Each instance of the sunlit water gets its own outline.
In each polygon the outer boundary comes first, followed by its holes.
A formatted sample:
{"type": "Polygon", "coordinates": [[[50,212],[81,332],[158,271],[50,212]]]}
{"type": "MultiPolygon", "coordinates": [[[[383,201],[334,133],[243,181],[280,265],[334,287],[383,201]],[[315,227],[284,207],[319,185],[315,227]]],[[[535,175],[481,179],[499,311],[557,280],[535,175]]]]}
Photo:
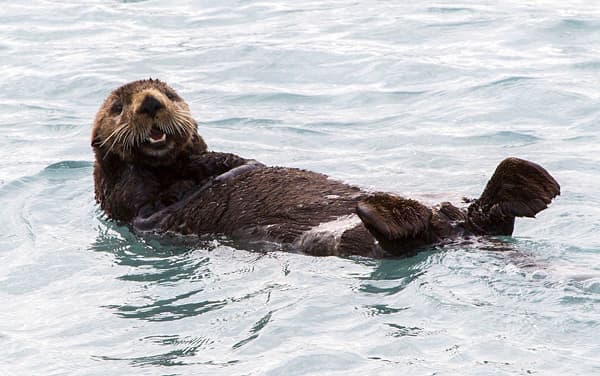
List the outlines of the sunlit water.
{"type": "Polygon", "coordinates": [[[189,1],[167,2],[65,1],[1,2],[0,21],[0,375],[522,375],[600,375],[600,164],[598,131],[600,115],[600,6],[590,1],[357,2],[322,0],[318,1],[189,1]],[[562,185],[562,196],[535,220],[519,220],[513,238],[475,240],[467,244],[425,250],[412,258],[397,260],[319,258],[278,252],[262,253],[235,249],[222,239],[185,245],[138,237],[104,218],[94,202],[89,134],[95,111],[110,90],[128,81],[152,76],[170,82],[187,100],[210,147],[273,164],[312,169],[371,190],[387,190],[411,197],[476,197],[499,161],[510,155],[534,160],[547,168],[562,185]]]}

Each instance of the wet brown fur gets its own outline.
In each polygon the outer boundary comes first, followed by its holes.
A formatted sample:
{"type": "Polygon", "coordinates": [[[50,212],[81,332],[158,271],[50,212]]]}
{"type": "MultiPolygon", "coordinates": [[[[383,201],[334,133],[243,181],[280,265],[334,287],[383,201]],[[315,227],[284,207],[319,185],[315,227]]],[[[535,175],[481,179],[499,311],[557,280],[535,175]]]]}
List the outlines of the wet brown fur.
{"type": "Polygon", "coordinates": [[[300,251],[315,255],[362,255],[375,257],[409,255],[421,246],[468,234],[511,235],[516,216],[532,216],[545,208],[560,191],[557,183],[544,169],[533,163],[515,158],[508,158],[500,164],[481,197],[464,210],[445,202],[431,209],[416,201],[384,193],[370,193],[310,171],[279,167],[267,167],[257,162],[226,153],[208,152],[184,101],[172,88],[159,80],[142,80],[125,85],[109,95],[97,114],[92,131],[92,145],[96,158],[94,169],[96,199],[109,217],[131,225],[138,232],[169,232],[187,235],[221,234],[249,243],[274,242],[283,250],[300,251]],[[123,135],[119,138],[115,131],[125,122],[131,133],[129,140],[123,135]],[[177,130],[164,124],[175,118],[183,124],[177,130]],[[162,133],[166,141],[153,143],[162,133]]]}

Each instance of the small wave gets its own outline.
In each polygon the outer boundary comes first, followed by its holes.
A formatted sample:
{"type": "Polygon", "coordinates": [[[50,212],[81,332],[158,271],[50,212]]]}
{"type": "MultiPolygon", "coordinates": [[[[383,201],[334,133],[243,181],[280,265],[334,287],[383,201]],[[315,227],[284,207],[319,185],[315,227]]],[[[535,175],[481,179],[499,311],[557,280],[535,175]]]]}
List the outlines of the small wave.
{"type": "MultiPolygon", "coordinates": [[[[200,125],[221,127],[226,126],[236,126],[240,125],[247,126],[276,125],[284,123],[280,120],[261,118],[235,118],[227,118],[209,121],[204,121],[200,125]]],[[[232,127],[236,129],[240,127],[232,127]]]]}
{"type": "Polygon", "coordinates": [[[296,104],[318,104],[327,103],[329,100],[327,96],[323,95],[312,95],[289,92],[272,92],[270,93],[260,93],[238,94],[224,96],[224,98],[233,103],[243,103],[246,105],[253,103],[279,103],[287,105],[296,104]]]}
{"type": "Polygon", "coordinates": [[[273,313],[274,312],[270,311],[266,315],[260,318],[252,327],[249,331],[251,335],[233,345],[233,349],[237,349],[247,344],[258,337],[260,332],[271,320],[273,313]]]}
{"type": "Polygon", "coordinates": [[[174,321],[199,315],[224,308],[227,304],[227,301],[209,300],[178,304],[173,303],[189,298],[202,290],[193,290],[179,295],[173,298],[156,300],[152,303],[144,305],[107,305],[105,308],[116,309],[115,315],[128,319],[135,319],[154,322],[163,321],[174,321]]]}
{"type": "Polygon", "coordinates": [[[536,143],[541,140],[539,137],[524,133],[509,131],[499,131],[490,133],[465,137],[457,137],[458,140],[465,141],[466,144],[491,145],[495,145],[495,144],[507,146],[513,146],[517,145],[522,146],[536,143]]]}
{"type": "Polygon", "coordinates": [[[600,23],[595,21],[581,19],[571,18],[569,19],[564,19],[557,23],[554,27],[558,30],[587,30],[587,31],[596,29],[600,29],[600,23]]]}
{"type": "Polygon", "coordinates": [[[592,60],[588,61],[575,63],[572,66],[573,68],[582,70],[591,71],[596,71],[600,70],[600,61],[596,60],[592,60]]]}
{"type": "Polygon", "coordinates": [[[364,307],[368,310],[369,314],[369,316],[390,315],[401,312],[405,310],[409,309],[409,307],[403,307],[397,308],[391,307],[386,304],[375,304],[373,305],[368,305],[364,307]]]}
{"type": "Polygon", "coordinates": [[[397,324],[391,323],[386,323],[387,326],[394,330],[389,335],[396,337],[414,337],[422,335],[425,329],[418,327],[409,327],[397,324]]]}
{"type": "Polygon", "coordinates": [[[439,13],[443,14],[454,13],[464,13],[462,12],[472,13],[475,11],[474,10],[470,8],[460,7],[430,7],[426,10],[430,13],[439,13]]]}
{"type": "Polygon", "coordinates": [[[458,28],[462,28],[474,26],[481,27],[493,25],[495,21],[491,19],[476,19],[472,20],[449,22],[442,22],[431,24],[426,25],[426,27],[431,28],[439,29],[452,28],[450,29],[458,28]]]}
{"type": "Polygon", "coordinates": [[[488,89],[488,88],[503,87],[516,86],[521,84],[524,82],[526,82],[537,79],[535,77],[523,76],[512,76],[497,80],[495,80],[485,84],[472,87],[471,90],[488,89]]]}
{"type": "Polygon", "coordinates": [[[60,161],[62,162],[57,162],[47,166],[45,169],[48,170],[53,170],[74,169],[78,169],[82,168],[87,169],[93,166],[93,163],[89,161],[60,161]]]}

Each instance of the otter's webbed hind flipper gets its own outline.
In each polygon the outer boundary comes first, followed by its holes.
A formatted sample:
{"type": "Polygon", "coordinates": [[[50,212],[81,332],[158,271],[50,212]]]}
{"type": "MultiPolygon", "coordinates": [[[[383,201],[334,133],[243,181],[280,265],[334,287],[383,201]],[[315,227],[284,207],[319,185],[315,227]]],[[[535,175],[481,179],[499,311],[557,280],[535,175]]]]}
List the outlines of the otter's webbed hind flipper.
{"type": "Polygon", "coordinates": [[[433,233],[430,228],[432,213],[431,209],[414,200],[399,197],[383,193],[377,193],[360,201],[357,206],[357,213],[366,227],[377,240],[384,250],[395,256],[412,255],[417,247],[434,242],[433,233]]]}
{"type": "Polygon", "coordinates": [[[478,234],[499,235],[512,235],[515,217],[533,217],[548,206],[554,197],[560,194],[560,186],[552,176],[542,167],[532,162],[516,158],[507,158],[500,163],[485,188],[480,198],[476,200],[469,206],[467,225],[470,231],[478,234]]]}

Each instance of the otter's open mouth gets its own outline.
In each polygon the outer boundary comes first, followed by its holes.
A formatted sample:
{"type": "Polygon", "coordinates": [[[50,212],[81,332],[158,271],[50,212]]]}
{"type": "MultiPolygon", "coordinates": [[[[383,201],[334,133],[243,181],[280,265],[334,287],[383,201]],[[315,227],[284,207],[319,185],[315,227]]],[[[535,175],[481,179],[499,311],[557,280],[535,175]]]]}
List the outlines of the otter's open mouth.
{"type": "Polygon", "coordinates": [[[163,131],[157,127],[153,127],[145,140],[141,146],[142,152],[148,155],[155,157],[161,157],[170,152],[174,146],[175,140],[169,136],[163,131]]]}
{"type": "Polygon", "coordinates": [[[146,141],[153,145],[154,145],[158,146],[163,144],[166,143],[166,138],[167,138],[165,133],[159,129],[153,127],[151,130],[149,137],[147,137],[146,141]]]}

